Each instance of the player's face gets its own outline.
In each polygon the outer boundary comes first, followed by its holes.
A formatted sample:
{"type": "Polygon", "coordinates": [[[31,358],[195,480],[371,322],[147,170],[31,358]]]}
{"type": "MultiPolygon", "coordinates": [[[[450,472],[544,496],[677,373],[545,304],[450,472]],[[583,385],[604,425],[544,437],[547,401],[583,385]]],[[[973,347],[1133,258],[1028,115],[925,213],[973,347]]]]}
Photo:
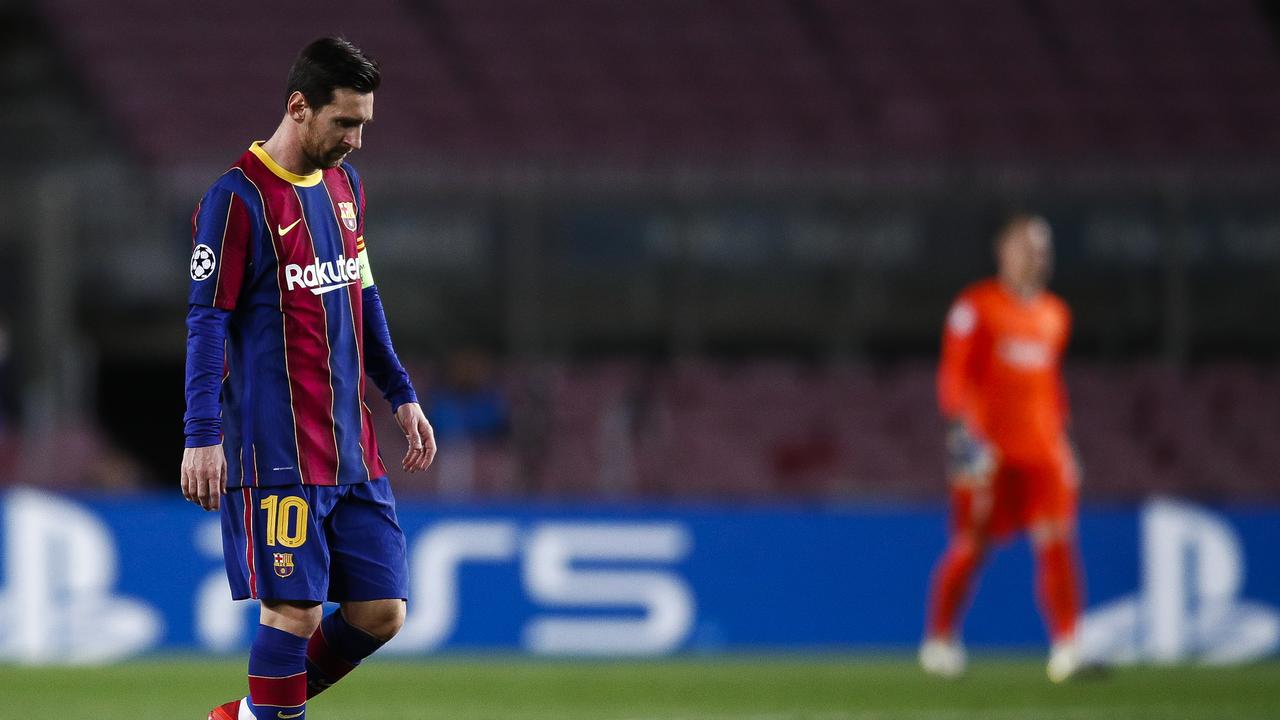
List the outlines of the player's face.
{"type": "Polygon", "coordinates": [[[341,164],[349,153],[361,147],[363,126],[372,119],[373,107],[373,93],[359,93],[347,88],[339,88],[334,91],[333,101],[317,110],[309,110],[303,124],[302,149],[311,164],[319,168],[334,168],[341,164]]]}
{"type": "Polygon", "coordinates": [[[1052,236],[1048,224],[1042,220],[1033,219],[1018,224],[1008,230],[999,248],[1000,275],[1018,286],[1030,290],[1044,289],[1052,272],[1052,236]]]}

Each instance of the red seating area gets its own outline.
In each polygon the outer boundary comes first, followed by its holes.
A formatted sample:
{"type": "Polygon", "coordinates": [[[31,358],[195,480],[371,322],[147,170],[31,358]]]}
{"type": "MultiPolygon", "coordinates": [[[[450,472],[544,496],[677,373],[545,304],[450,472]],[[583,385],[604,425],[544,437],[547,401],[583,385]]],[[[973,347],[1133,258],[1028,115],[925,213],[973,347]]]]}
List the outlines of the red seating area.
{"type": "Polygon", "coordinates": [[[1249,0],[954,0],[803,0],[371,0],[358,5],[321,0],[298,7],[284,3],[183,5],[156,0],[49,0],[47,11],[73,64],[134,151],[154,164],[227,163],[228,154],[271,129],[281,109],[284,72],[297,48],[318,34],[340,31],[361,43],[382,60],[387,75],[366,157],[419,162],[551,162],[636,165],[763,161],[809,164],[881,157],[991,156],[1076,158],[1083,154],[1171,157],[1280,151],[1280,64],[1264,19],[1249,0]]]}
{"type": "Polygon", "coordinates": [[[1075,429],[1090,483],[1101,487],[1086,489],[1099,496],[1131,497],[1145,493],[1160,492],[1210,499],[1280,498],[1280,378],[1280,372],[1242,365],[1218,365],[1185,374],[1144,366],[1122,368],[1079,368],[1068,376],[1075,412],[1075,429]]]}
{"type": "Polygon", "coordinates": [[[816,0],[832,20],[831,32],[838,37],[843,70],[876,102],[878,134],[901,148],[1009,154],[1134,153],[1185,151],[1227,152],[1277,147],[1277,131],[1266,118],[1280,117],[1280,105],[1268,89],[1278,73],[1273,41],[1261,16],[1248,0],[1178,0],[1048,0],[1043,3],[962,1],[937,4],[928,0],[816,0]]]}
{"type": "Polygon", "coordinates": [[[374,126],[382,141],[370,144],[371,153],[385,158],[408,152],[421,153],[450,134],[442,131],[456,110],[449,100],[458,94],[436,47],[425,41],[414,14],[397,0],[369,0],[358,5],[322,0],[301,5],[282,3],[188,5],[157,0],[125,0],[114,4],[83,0],[51,0],[45,5],[53,26],[61,35],[71,66],[84,73],[86,83],[121,135],[144,160],[158,165],[179,166],[213,162],[225,166],[254,139],[265,139],[283,115],[287,71],[298,50],[315,37],[336,32],[349,34],[376,52],[384,70],[384,82],[396,91],[378,95],[374,126]]]}
{"type": "MultiPolygon", "coordinates": [[[[794,364],[759,362],[743,364],[694,363],[657,369],[629,361],[509,371],[506,384],[522,441],[508,446],[442,450],[476,455],[466,482],[444,481],[438,466],[426,482],[396,478],[402,492],[433,491],[447,486],[451,493],[496,497],[529,493],[553,497],[610,497],[841,500],[935,501],[944,496],[942,426],[936,415],[931,364],[905,364],[882,369],[858,366],[809,368],[794,364]],[[520,465],[528,475],[521,485],[520,465]]],[[[1178,375],[1153,365],[1078,365],[1067,372],[1073,407],[1073,431],[1085,471],[1083,493],[1087,501],[1126,501],[1159,494],[1238,502],[1280,498],[1280,370],[1221,364],[1178,375]]]]}

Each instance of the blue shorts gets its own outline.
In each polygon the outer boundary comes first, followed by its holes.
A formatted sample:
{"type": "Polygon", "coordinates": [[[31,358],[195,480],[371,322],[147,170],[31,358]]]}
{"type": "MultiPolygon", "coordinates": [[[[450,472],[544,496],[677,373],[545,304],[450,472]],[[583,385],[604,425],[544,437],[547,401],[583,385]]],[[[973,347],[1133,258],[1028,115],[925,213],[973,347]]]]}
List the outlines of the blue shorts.
{"type": "Polygon", "coordinates": [[[388,479],[382,478],[364,483],[334,486],[302,485],[229,489],[222,503],[221,519],[225,565],[234,600],[251,599],[334,602],[408,598],[406,541],[395,514],[394,500],[388,479]]]}

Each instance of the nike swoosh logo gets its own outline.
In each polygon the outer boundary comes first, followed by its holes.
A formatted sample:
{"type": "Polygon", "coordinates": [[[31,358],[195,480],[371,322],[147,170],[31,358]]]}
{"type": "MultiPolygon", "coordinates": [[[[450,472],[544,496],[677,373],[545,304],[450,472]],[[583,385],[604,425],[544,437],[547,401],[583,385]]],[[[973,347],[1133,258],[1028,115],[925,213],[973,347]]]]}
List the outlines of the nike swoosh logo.
{"type": "Polygon", "coordinates": [[[316,295],[319,295],[331,292],[353,284],[356,281],[351,281],[346,283],[311,289],[311,292],[316,295]]]}
{"type": "Polygon", "coordinates": [[[283,720],[287,720],[293,718],[297,718],[303,715],[305,711],[301,711],[297,713],[291,714],[286,714],[282,711],[277,713],[277,716],[283,720]]]}
{"type": "Polygon", "coordinates": [[[277,224],[277,229],[280,236],[284,236],[286,234],[302,221],[300,217],[299,219],[295,221],[286,227],[282,227],[277,224]]]}

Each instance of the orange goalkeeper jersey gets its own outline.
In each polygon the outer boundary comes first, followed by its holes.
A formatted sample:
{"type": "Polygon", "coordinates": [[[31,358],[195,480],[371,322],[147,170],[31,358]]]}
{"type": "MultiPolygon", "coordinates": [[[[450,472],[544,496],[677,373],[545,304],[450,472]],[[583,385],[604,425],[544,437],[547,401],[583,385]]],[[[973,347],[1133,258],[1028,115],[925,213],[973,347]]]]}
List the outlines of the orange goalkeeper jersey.
{"type": "Polygon", "coordinates": [[[957,297],[948,314],[937,381],[940,409],[948,419],[961,419],[997,447],[1002,457],[1017,462],[1039,463],[1057,458],[1064,447],[1068,410],[1060,362],[1070,333],[1070,311],[1061,299],[1046,291],[1027,301],[1015,296],[994,278],[970,285],[957,297]]]}

